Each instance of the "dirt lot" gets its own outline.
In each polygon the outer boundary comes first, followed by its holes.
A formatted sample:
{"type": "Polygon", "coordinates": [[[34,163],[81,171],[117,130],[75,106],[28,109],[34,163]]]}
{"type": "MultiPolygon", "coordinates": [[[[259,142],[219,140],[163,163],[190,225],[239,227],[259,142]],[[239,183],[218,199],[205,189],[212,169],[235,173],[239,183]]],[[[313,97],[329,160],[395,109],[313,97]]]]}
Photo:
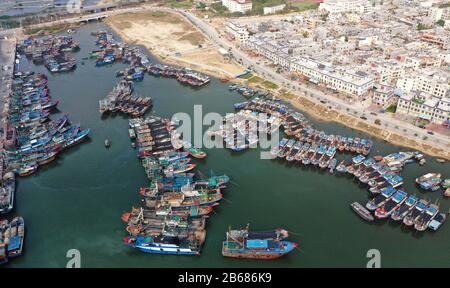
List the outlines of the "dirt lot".
{"type": "Polygon", "coordinates": [[[166,63],[177,64],[189,67],[217,77],[231,77],[242,72],[244,68],[232,62],[227,61],[218,51],[216,47],[189,23],[178,15],[164,12],[140,12],[119,15],[109,18],[107,22],[125,41],[137,44],[141,44],[148,48],[152,53],[166,63]]]}

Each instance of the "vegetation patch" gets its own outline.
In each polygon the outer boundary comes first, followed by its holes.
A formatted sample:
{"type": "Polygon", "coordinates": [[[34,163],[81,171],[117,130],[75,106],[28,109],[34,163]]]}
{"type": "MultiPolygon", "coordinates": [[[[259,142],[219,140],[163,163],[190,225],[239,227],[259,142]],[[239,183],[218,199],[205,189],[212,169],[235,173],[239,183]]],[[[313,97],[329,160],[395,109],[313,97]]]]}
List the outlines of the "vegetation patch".
{"type": "Polygon", "coordinates": [[[278,89],[278,85],[268,80],[264,80],[266,81],[262,82],[262,84],[265,88],[274,90],[278,89]]]}
{"type": "Polygon", "coordinates": [[[385,111],[391,113],[395,113],[397,108],[398,107],[394,104],[390,105],[385,111]]]}

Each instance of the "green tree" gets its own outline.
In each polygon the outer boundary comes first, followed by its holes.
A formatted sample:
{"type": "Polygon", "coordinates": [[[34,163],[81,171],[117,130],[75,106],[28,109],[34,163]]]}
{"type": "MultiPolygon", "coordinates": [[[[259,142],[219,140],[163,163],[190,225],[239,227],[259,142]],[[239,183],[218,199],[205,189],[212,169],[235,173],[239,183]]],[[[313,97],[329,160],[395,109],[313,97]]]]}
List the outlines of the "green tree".
{"type": "Polygon", "coordinates": [[[437,21],[436,24],[443,27],[445,25],[445,21],[442,19],[441,19],[437,21]]]}

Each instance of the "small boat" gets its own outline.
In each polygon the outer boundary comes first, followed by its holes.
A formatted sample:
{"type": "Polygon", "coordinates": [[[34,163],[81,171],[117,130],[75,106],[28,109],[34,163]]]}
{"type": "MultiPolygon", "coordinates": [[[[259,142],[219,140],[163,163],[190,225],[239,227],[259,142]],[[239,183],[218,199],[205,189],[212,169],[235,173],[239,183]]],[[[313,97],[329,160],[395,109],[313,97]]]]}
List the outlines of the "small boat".
{"type": "Polygon", "coordinates": [[[359,216],[365,220],[370,222],[374,221],[374,218],[370,211],[365,208],[364,206],[357,202],[353,202],[351,205],[351,207],[359,216]]]}
{"type": "Polygon", "coordinates": [[[104,144],[106,148],[108,148],[112,145],[111,144],[110,140],[106,139],[105,138],[104,144]]]}
{"type": "Polygon", "coordinates": [[[337,161],[337,160],[338,159],[335,158],[331,159],[331,160],[328,166],[328,168],[330,173],[333,174],[335,169],[336,169],[337,161]]]}
{"type": "Polygon", "coordinates": [[[447,188],[443,194],[445,197],[450,197],[450,188],[447,188]]]}
{"type": "Polygon", "coordinates": [[[248,226],[246,229],[238,230],[229,230],[226,234],[226,239],[223,243],[222,250],[222,255],[226,257],[246,259],[269,260],[280,258],[294,250],[299,244],[284,240],[288,237],[288,231],[281,229],[277,229],[269,231],[255,232],[248,231],[248,226]]]}
{"type": "Polygon", "coordinates": [[[438,230],[443,223],[446,219],[446,215],[444,213],[440,213],[436,215],[432,221],[428,224],[428,228],[429,228],[434,231],[438,230]]]}
{"type": "Polygon", "coordinates": [[[336,171],[340,173],[346,173],[347,169],[347,166],[350,164],[344,160],[342,160],[336,168],[336,171]]]}
{"type": "Polygon", "coordinates": [[[420,177],[416,178],[416,182],[420,187],[421,188],[425,190],[437,191],[440,187],[441,181],[441,174],[437,173],[428,173],[420,177]]]}

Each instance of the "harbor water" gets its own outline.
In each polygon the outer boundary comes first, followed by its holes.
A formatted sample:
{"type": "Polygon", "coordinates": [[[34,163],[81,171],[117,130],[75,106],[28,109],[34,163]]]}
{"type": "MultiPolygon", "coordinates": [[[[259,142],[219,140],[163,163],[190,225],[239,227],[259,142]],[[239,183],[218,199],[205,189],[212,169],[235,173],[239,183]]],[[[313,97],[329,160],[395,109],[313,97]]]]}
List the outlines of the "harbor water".
{"type": "MultiPolygon", "coordinates": [[[[419,232],[389,220],[382,220],[366,223],[351,210],[350,204],[355,201],[365,204],[370,197],[368,189],[348,175],[331,175],[313,168],[278,160],[261,160],[259,150],[255,149],[236,153],[223,149],[209,149],[206,159],[194,161],[203,174],[228,174],[233,182],[224,190],[224,199],[207,222],[207,238],[201,256],[180,256],[144,254],[123,244],[123,237],[127,235],[120,215],[139,203],[138,188],[149,183],[128,138],[128,118],[122,115],[102,117],[98,111],[98,101],[107,95],[117,83],[116,71],[125,68],[124,64],[95,68],[95,60],[80,60],[97,47],[91,32],[107,28],[102,23],[84,25],[73,36],[81,44],[81,51],[75,54],[79,61],[76,71],[60,74],[51,74],[42,66],[36,66],[22,57],[22,69],[48,74],[50,95],[56,100],[60,99],[59,113],[67,113],[72,123],[81,123],[82,127],[91,129],[90,139],[59,155],[56,161],[39,169],[35,175],[19,179],[14,214],[23,216],[27,222],[24,255],[10,262],[6,267],[65,267],[69,260],[66,256],[68,249],[80,250],[82,267],[365,267],[368,261],[367,250],[379,249],[382,267],[450,267],[450,224],[446,223],[436,232],[419,232]],[[255,230],[281,227],[291,231],[291,241],[299,243],[299,249],[280,259],[272,261],[238,260],[221,257],[221,248],[228,226],[242,227],[248,224],[255,230]],[[107,150],[104,145],[105,138],[111,140],[111,147],[107,150]]],[[[155,78],[146,74],[144,81],[135,84],[136,92],[153,97],[154,107],[150,113],[167,118],[180,111],[193,115],[193,104],[202,105],[203,113],[216,112],[223,114],[233,111],[233,103],[245,101],[242,96],[228,90],[228,85],[214,78],[206,87],[195,89],[180,85],[175,79],[155,78]]],[[[428,172],[441,172],[444,178],[450,178],[449,164],[441,164],[428,157],[427,164],[422,167],[415,163],[407,165],[402,175],[405,179],[404,190],[433,201],[439,200],[441,211],[447,212],[450,207],[450,199],[444,199],[441,193],[422,192],[417,189],[413,179],[428,172]]],[[[369,138],[374,141],[373,155],[385,155],[403,149],[338,124],[310,119],[315,127],[330,133],[369,138]]],[[[352,156],[339,154],[338,161],[352,156]]]]}

